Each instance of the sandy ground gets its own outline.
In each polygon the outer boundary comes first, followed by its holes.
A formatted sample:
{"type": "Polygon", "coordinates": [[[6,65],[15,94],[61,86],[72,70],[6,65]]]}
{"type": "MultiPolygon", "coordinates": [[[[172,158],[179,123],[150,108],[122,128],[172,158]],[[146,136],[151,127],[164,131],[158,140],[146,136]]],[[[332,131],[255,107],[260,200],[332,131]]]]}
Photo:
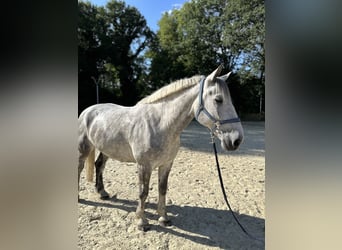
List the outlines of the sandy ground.
{"type": "MultiPolygon", "coordinates": [[[[109,200],[104,201],[100,199],[95,191],[94,184],[86,182],[83,171],[81,179],[78,226],[78,249],[248,249],[265,249],[264,243],[250,239],[243,233],[226,207],[221,191],[215,164],[215,160],[209,134],[207,130],[194,121],[183,133],[181,137],[181,146],[170,174],[167,198],[167,210],[173,226],[165,228],[159,226],[157,221],[156,208],[158,194],[157,181],[157,171],[154,171],[151,178],[150,191],[146,207],[146,215],[151,225],[151,230],[143,233],[137,229],[135,214],[138,199],[137,174],[135,164],[108,160],[104,174],[104,184],[107,191],[113,197],[109,200]]],[[[228,153],[222,151],[218,142],[220,164],[225,186],[230,203],[241,222],[253,235],[263,238],[265,229],[265,163],[264,122],[244,122],[243,126],[245,131],[245,140],[238,151],[228,153]]]]}

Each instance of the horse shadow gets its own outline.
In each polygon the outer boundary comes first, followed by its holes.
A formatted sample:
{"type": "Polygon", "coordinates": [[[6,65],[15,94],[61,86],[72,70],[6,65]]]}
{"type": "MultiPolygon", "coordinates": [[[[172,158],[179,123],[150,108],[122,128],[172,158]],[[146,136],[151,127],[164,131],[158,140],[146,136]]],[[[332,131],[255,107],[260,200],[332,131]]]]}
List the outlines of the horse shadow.
{"type": "MultiPolygon", "coordinates": [[[[153,231],[167,233],[205,246],[218,247],[225,249],[264,249],[265,245],[264,241],[255,241],[244,234],[228,210],[222,210],[210,208],[191,206],[167,205],[167,211],[172,223],[172,227],[164,227],[152,224],[149,231],[153,231]]],[[[114,209],[120,209],[129,212],[135,212],[137,205],[137,201],[126,200],[114,197],[103,202],[80,199],[79,203],[86,205],[98,207],[104,207],[114,209]]],[[[260,218],[242,214],[236,214],[242,225],[253,235],[264,240],[265,232],[265,220],[260,218]]],[[[158,220],[158,214],[145,211],[146,217],[150,220],[158,220]]],[[[146,207],[156,211],[157,205],[153,203],[146,203],[146,207]]]]}

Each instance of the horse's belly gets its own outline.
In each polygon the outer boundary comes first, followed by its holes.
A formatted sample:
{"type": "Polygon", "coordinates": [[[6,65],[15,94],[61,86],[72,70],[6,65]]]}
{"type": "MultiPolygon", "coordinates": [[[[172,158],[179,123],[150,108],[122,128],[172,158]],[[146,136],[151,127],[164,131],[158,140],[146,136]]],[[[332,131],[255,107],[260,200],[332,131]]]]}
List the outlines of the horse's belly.
{"type": "Polygon", "coordinates": [[[119,144],[121,145],[117,145],[110,147],[102,148],[104,149],[98,148],[98,149],[106,155],[112,159],[124,162],[136,162],[136,160],[135,160],[131,149],[129,145],[127,144],[119,144]]]}
{"type": "Polygon", "coordinates": [[[140,145],[137,143],[134,144],[134,153],[136,161],[140,164],[145,165],[149,165],[153,168],[161,166],[169,163],[173,161],[177,154],[179,147],[179,140],[177,137],[176,139],[171,141],[167,143],[155,144],[154,147],[144,147],[144,145],[140,145]]]}

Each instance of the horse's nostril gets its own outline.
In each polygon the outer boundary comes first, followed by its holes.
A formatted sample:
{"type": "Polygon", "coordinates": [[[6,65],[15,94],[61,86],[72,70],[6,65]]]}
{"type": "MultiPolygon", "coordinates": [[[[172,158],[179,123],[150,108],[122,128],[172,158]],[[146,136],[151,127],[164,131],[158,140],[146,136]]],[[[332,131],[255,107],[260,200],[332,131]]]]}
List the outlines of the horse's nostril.
{"type": "Polygon", "coordinates": [[[241,141],[240,139],[236,139],[233,144],[234,147],[236,148],[240,145],[241,141]]]}

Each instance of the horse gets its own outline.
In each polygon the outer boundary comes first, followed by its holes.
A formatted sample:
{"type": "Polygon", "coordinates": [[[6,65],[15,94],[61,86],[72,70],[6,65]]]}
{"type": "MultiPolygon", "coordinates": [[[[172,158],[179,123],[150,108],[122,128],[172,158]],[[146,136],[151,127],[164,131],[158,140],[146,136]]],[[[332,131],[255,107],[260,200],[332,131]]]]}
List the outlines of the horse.
{"type": "Polygon", "coordinates": [[[96,182],[95,187],[101,199],[108,199],[109,195],[104,188],[103,181],[103,173],[106,161],[110,158],[125,162],[135,162],[138,168],[139,190],[139,199],[136,214],[138,221],[137,225],[139,230],[145,231],[149,229],[149,223],[144,214],[145,202],[149,192],[149,184],[152,171],[158,168],[158,199],[157,212],[159,216],[158,222],[162,227],[170,226],[171,222],[167,215],[165,203],[169,173],[180,146],[180,136],[182,132],[194,118],[202,125],[208,128],[221,142],[221,147],[225,150],[237,150],[243,139],[243,129],[232,102],[229,90],[226,82],[231,72],[219,77],[223,67],[222,64],[207,77],[198,75],[188,78],[181,79],[167,85],[141,100],[134,106],[130,107],[122,106],[110,103],[93,105],[85,109],[80,115],[78,121],[79,126],[78,149],[79,153],[78,174],[78,184],[80,180],[80,175],[86,164],[86,179],[91,182],[96,168],[96,182]],[[95,149],[100,152],[95,162],[95,149]]]}

